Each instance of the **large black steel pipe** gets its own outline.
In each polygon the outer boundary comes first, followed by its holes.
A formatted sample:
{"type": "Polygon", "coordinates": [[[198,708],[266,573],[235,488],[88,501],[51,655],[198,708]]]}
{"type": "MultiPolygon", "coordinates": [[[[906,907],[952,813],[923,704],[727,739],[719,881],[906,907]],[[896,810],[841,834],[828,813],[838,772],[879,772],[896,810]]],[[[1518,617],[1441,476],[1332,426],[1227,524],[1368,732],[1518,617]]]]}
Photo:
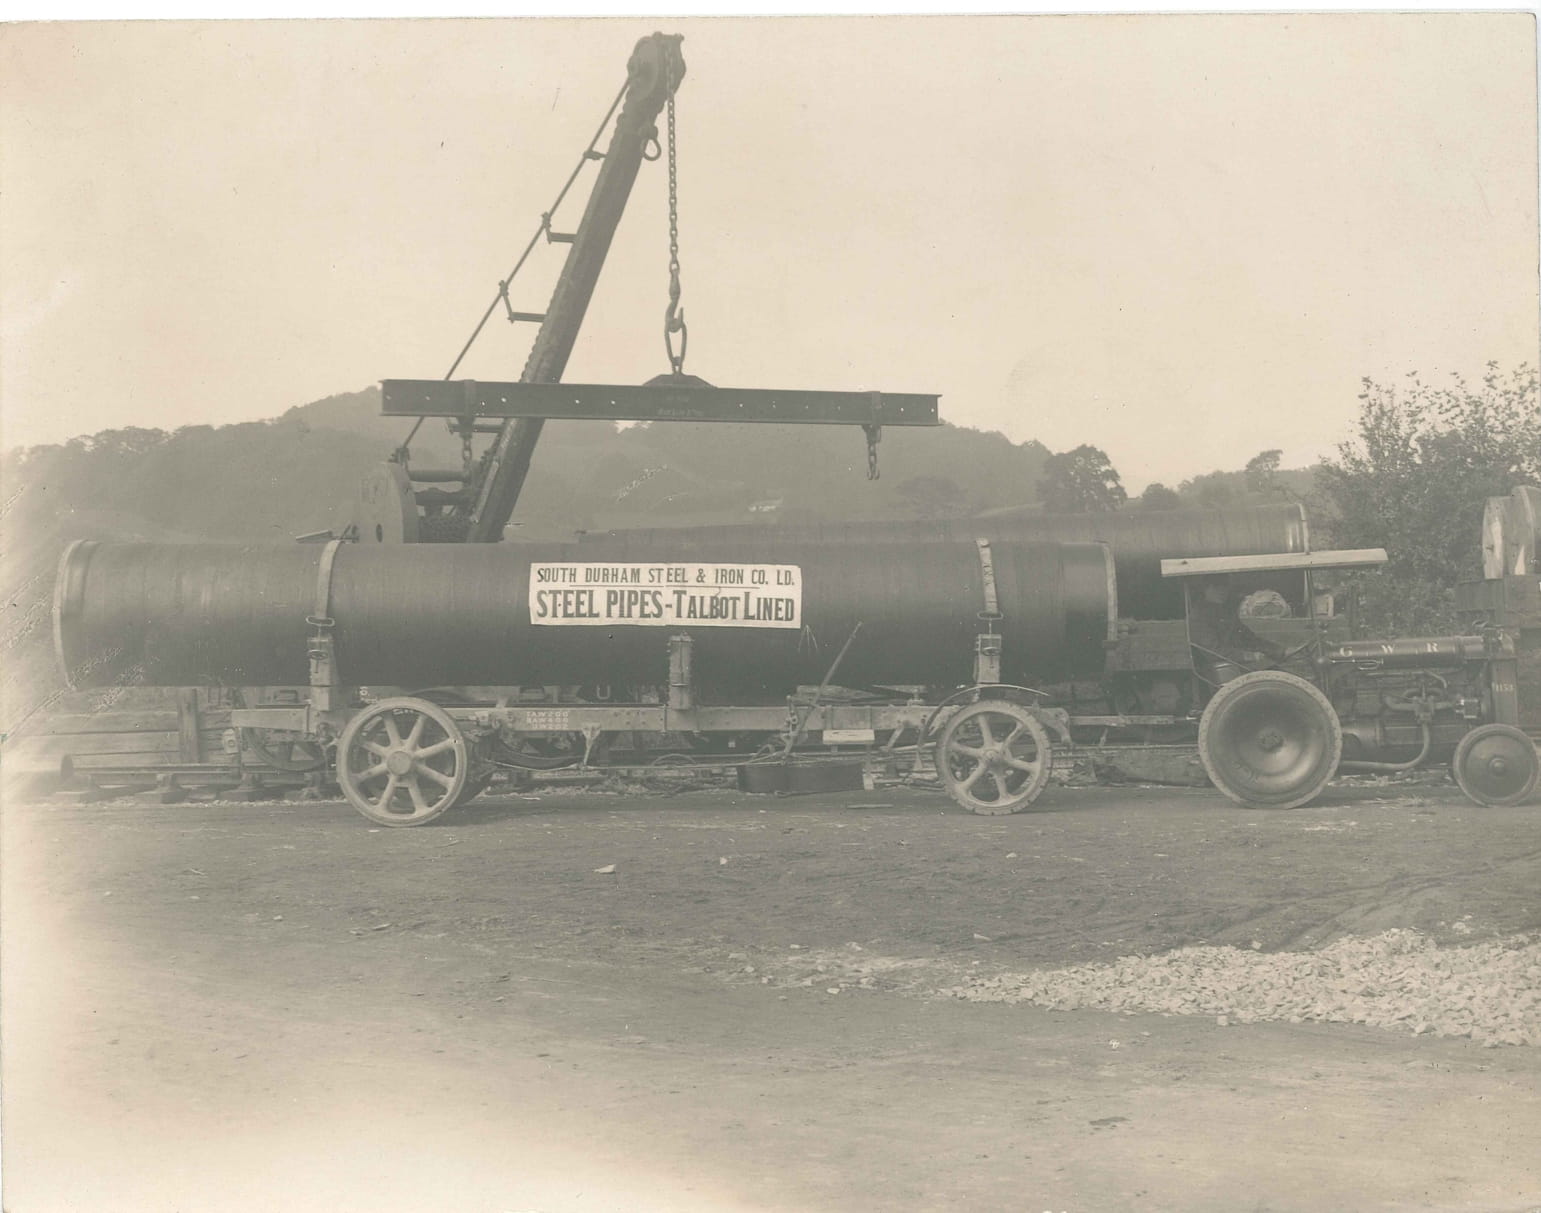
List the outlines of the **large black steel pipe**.
{"type": "MultiPolygon", "coordinates": [[[[970,681],[975,643],[987,601],[980,554],[972,536],[912,544],[901,556],[889,545],[832,548],[755,535],[731,542],[693,544],[688,554],[618,545],[344,545],[336,550],[326,598],[340,681],[354,685],[660,684],[667,681],[667,635],[690,632],[699,692],[704,702],[745,702],[740,696],[778,695],[819,680],[858,622],[863,624],[836,677],[845,685],[956,685],[970,681]],[[735,617],[710,619],[689,615],[710,587],[670,580],[680,568],[694,581],[698,564],[747,570],[745,585],[716,592],[735,617]],[[758,575],[770,582],[757,590],[747,582],[758,575]],[[616,569],[642,570],[632,582],[616,569]]],[[[77,688],[131,680],[150,685],[295,685],[309,680],[307,658],[324,548],[318,546],[120,544],[80,542],[61,561],[55,600],[56,648],[66,676],[77,688]]],[[[1106,545],[996,542],[990,551],[1003,636],[1003,679],[1013,682],[1053,681],[1099,673],[1117,612],[1111,557],[1106,545]]]]}
{"type": "Polygon", "coordinates": [[[1103,542],[1112,546],[1117,570],[1120,613],[1130,619],[1179,619],[1183,617],[1182,586],[1161,576],[1160,561],[1165,558],[1290,553],[1309,551],[1308,522],[1301,504],[1280,504],[1241,508],[1053,514],[1008,510],[968,519],[877,521],[788,526],[751,525],[613,530],[584,537],[580,542],[623,542],[634,548],[657,545],[684,556],[698,547],[741,542],[758,534],[809,546],[836,545],[852,550],[865,546],[955,541],[980,535],[997,542],[1103,542]]]}

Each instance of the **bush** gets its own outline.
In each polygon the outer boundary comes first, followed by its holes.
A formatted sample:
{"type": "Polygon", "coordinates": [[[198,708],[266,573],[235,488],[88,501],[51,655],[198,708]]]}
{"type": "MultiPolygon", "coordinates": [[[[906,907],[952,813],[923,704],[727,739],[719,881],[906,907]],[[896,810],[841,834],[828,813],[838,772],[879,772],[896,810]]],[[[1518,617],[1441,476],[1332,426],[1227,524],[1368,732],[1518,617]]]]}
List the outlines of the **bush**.
{"type": "Polygon", "coordinates": [[[1386,547],[1390,563],[1365,586],[1366,625],[1382,635],[1447,633],[1457,628],[1452,598],[1456,582],[1481,576],[1480,526],[1487,497],[1508,495],[1518,485],[1541,482],[1541,420],[1536,371],[1527,365],[1504,374],[1491,362],[1477,387],[1455,374],[1447,387],[1429,385],[1413,372],[1400,387],[1364,380],[1357,435],[1317,469],[1318,482],[1338,515],[1329,524],[1333,544],[1345,548],[1386,547]]]}

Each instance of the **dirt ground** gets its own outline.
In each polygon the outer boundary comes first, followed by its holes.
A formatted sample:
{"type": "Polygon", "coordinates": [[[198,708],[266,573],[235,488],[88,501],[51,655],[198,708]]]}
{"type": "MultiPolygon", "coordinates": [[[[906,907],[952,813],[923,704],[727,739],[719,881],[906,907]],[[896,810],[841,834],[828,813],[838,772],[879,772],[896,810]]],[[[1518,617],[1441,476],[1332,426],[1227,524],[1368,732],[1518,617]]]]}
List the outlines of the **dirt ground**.
{"type": "Polygon", "coordinates": [[[649,1211],[1541,1209],[1541,1050],[1343,1024],[1219,1023],[1214,1016],[1131,1015],[966,1002],[939,993],[958,975],[1073,965],[1204,942],[1278,951],[1409,926],[1451,946],[1541,930],[1539,809],[1477,809],[1449,789],[1336,788],[1318,805],[1288,813],[1245,812],[1207,790],[1053,788],[1028,815],[973,818],[934,793],[902,789],[777,799],[722,792],[632,798],[572,794],[480,800],[427,829],[376,830],[341,803],[6,805],[3,816],[4,1186],[9,1213],[270,1210],[649,1211]]]}

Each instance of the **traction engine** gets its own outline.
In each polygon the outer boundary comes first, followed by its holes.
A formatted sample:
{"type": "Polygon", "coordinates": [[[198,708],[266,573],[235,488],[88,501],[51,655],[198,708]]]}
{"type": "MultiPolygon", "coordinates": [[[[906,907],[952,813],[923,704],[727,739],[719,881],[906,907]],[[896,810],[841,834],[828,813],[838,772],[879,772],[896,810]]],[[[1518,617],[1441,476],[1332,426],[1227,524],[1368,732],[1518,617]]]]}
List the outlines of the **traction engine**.
{"type": "Polygon", "coordinates": [[[1213,783],[1233,800],[1248,806],[1290,808],[1310,802],[1337,772],[1405,772],[1448,760],[1459,787],[1478,804],[1505,805],[1524,803],[1535,790],[1541,768],[1535,745],[1523,730],[1518,692],[1520,661],[1513,636],[1492,625],[1473,635],[1387,640],[1339,640],[1328,637],[1336,598],[1318,583],[1323,574],[1373,570],[1387,562],[1382,549],[1270,557],[1227,557],[1162,561],[1164,576],[1187,578],[1187,617],[1195,676],[1207,701],[1199,723],[1199,755],[1213,783]],[[1305,643],[1282,651],[1268,636],[1229,616],[1235,605],[1260,592],[1275,594],[1292,614],[1297,609],[1310,629],[1305,643]],[[1283,574],[1295,581],[1292,592],[1278,593],[1283,574]]]}

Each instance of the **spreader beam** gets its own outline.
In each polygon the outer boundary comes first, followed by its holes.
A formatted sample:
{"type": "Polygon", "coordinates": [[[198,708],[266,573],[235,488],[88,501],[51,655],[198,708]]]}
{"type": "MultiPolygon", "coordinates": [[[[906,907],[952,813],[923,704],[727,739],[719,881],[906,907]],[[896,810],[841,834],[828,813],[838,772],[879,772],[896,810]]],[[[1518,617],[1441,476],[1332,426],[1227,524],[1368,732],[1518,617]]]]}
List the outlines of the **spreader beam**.
{"type": "Polygon", "coordinates": [[[382,382],[382,414],[386,416],[427,416],[457,418],[764,423],[930,426],[939,426],[938,396],[908,393],[844,392],[722,388],[390,379],[382,382]]]}

